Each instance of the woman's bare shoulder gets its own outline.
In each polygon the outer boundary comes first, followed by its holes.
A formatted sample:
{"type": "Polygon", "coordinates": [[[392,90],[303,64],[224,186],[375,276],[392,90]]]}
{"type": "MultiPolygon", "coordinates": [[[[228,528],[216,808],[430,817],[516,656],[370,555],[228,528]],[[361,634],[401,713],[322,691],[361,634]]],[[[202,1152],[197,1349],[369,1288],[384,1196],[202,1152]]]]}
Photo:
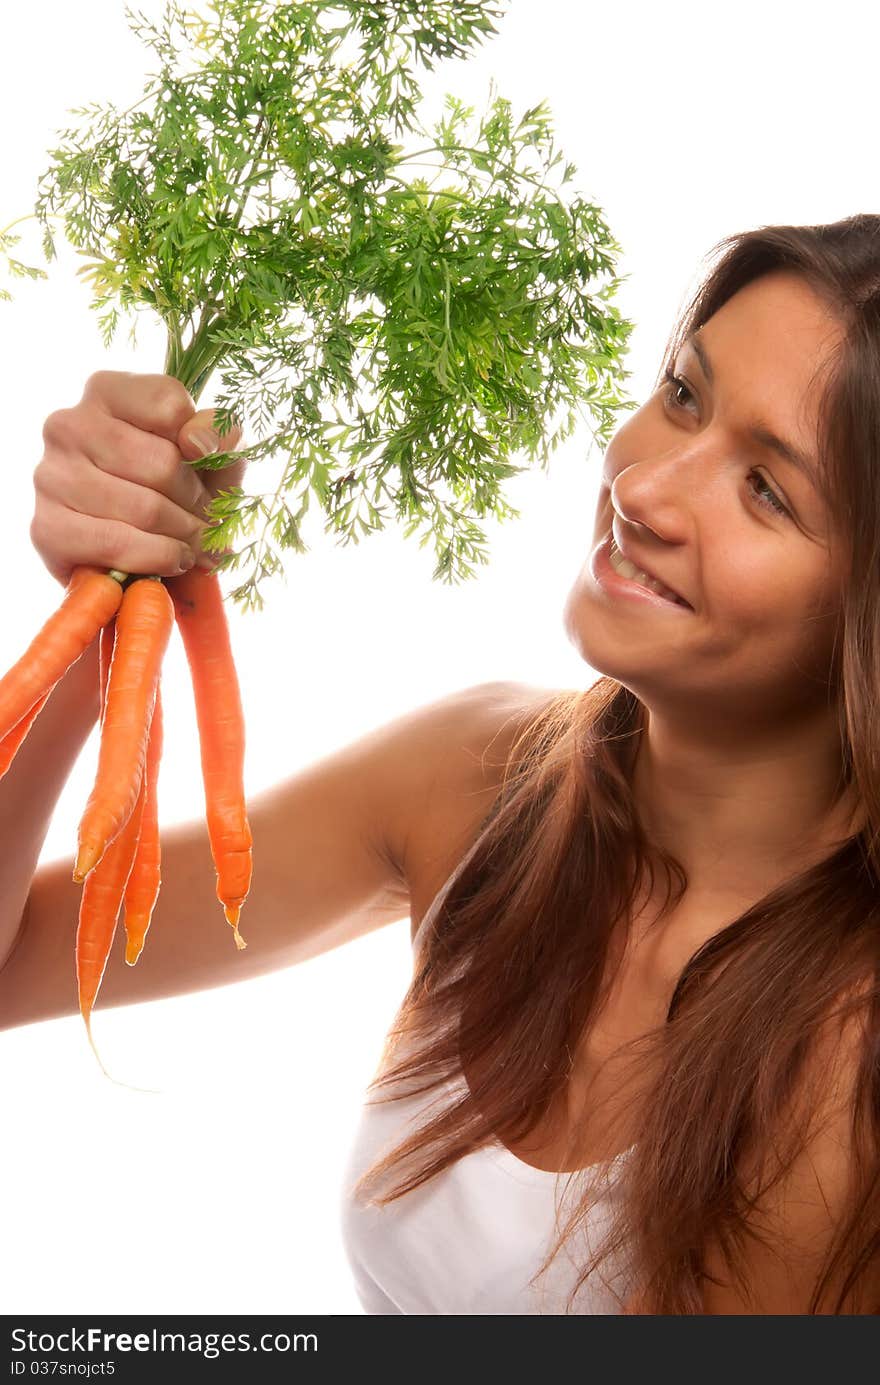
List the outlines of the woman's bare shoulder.
{"type": "Polygon", "coordinates": [[[512,680],[493,680],[457,691],[436,704],[436,715],[421,719],[423,761],[417,798],[409,797],[406,821],[396,824],[397,852],[410,894],[413,935],[434,896],[475,839],[480,826],[502,784],[503,774],[518,736],[533,716],[566,691],[512,680]]]}

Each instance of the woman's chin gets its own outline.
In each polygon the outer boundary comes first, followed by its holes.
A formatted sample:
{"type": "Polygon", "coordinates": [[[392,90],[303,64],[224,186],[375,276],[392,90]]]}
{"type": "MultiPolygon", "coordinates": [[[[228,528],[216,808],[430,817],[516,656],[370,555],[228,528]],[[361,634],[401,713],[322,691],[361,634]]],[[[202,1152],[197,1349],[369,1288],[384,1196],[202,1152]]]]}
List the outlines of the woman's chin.
{"type": "Polygon", "coordinates": [[[602,602],[589,574],[589,569],[585,568],[573,585],[566,599],[563,610],[562,623],[568,640],[585,664],[598,675],[611,677],[639,695],[632,682],[641,684],[640,674],[644,672],[644,652],[641,656],[631,640],[623,636],[617,622],[609,618],[608,605],[602,602]]]}
{"type": "Polygon", "coordinates": [[[602,627],[605,623],[601,612],[584,587],[584,579],[579,577],[566,598],[562,620],[566,636],[581,658],[595,673],[617,677],[622,670],[612,666],[621,664],[619,641],[611,642],[602,627]],[[618,658],[613,657],[616,645],[618,658]]]}

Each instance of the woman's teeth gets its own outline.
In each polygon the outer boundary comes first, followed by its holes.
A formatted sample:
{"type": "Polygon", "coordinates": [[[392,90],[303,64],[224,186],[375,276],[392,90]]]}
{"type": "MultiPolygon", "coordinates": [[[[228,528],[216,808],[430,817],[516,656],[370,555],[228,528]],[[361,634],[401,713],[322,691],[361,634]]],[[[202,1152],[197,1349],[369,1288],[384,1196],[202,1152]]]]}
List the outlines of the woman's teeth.
{"type": "Polygon", "coordinates": [[[621,575],[628,579],[633,580],[655,592],[666,599],[681,605],[688,605],[672,591],[657,580],[651,577],[643,571],[636,568],[634,564],[621,555],[612,537],[609,559],[612,567],[621,575]]]}

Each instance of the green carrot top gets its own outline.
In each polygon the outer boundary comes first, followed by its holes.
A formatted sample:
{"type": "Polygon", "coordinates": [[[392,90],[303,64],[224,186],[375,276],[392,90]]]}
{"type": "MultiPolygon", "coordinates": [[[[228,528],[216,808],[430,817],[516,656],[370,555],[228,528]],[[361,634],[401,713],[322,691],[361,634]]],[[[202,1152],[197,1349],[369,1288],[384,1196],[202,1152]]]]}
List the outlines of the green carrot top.
{"type": "Polygon", "coordinates": [[[55,256],[54,221],[81,255],[106,344],[112,340],[123,312],[159,314],[168,335],[165,368],[198,398],[217,372],[220,429],[236,418],[258,442],[198,462],[218,468],[234,457],[283,460],[276,483],[260,491],[224,490],[212,501],[210,547],[240,546],[222,564],[246,570],[232,597],[246,608],[263,606],[259,582],[282,568],[281,549],[305,550],[300,527],[313,495],[344,544],[383,527],[393,517],[435,544],[434,578],[457,582],[488,561],[480,517],[517,517],[501,495],[501,482],[523,469],[513,458],[542,462],[573,431],[587,404],[597,442],[608,442],[620,410],[637,407],[618,390],[631,324],[612,306],[616,245],[597,205],[570,191],[576,169],[557,148],[544,102],[518,116],[493,87],[481,116],[451,95],[430,129],[419,123],[416,67],[464,57],[491,34],[503,10],[482,0],[301,0],[211,0],[201,14],[169,2],[159,24],[127,9],[128,21],[159,62],[140,99],[129,111],[95,104],[79,108],[80,126],[63,131],[40,183],[36,207],[47,257],[55,256]]]}

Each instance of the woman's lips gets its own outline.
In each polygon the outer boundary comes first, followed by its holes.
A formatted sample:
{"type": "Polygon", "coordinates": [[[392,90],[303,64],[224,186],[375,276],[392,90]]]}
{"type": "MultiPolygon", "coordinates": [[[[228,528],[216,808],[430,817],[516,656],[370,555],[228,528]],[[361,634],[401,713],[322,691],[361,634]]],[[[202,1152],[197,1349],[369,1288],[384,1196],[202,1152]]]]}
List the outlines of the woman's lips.
{"type": "MultiPolygon", "coordinates": [[[[612,524],[611,535],[610,558],[617,571],[621,566],[621,560],[632,565],[642,576],[649,580],[644,584],[650,586],[652,581],[662,589],[658,594],[662,596],[667,596],[684,604],[688,604],[680,593],[674,589],[631,552],[626,550],[618,537],[612,524]]],[[[632,580],[639,581],[639,577],[633,576],[632,580]]]]}
{"type": "Polygon", "coordinates": [[[611,596],[618,596],[648,602],[656,607],[661,607],[666,610],[675,610],[683,613],[692,612],[693,608],[688,604],[682,604],[683,598],[679,601],[672,600],[617,572],[611,564],[610,557],[614,535],[608,534],[604,540],[598,545],[591,556],[590,569],[594,581],[611,596]]]}

